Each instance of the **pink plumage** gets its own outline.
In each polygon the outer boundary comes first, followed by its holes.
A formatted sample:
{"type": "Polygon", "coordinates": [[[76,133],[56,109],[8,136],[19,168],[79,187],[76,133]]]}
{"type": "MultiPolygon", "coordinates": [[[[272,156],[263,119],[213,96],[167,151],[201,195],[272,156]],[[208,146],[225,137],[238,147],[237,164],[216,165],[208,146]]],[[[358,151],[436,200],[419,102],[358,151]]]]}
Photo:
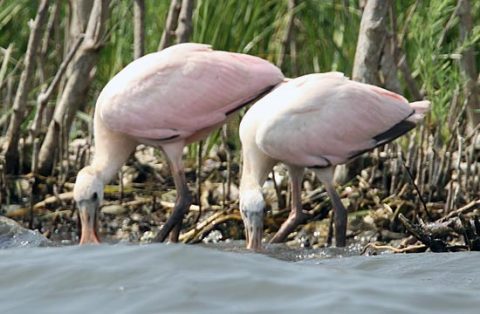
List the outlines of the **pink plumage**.
{"type": "Polygon", "coordinates": [[[333,73],[313,74],[290,80],[282,84],[255,104],[244,117],[240,127],[243,155],[243,165],[240,189],[240,208],[245,226],[248,248],[260,249],[263,229],[263,214],[265,203],[260,189],[276,162],[286,163],[291,179],[292,202],[290,216],[271,240],[279,243],[305,219],[301,204],[301,185],[304,167],[311,167],[325,186],[335,209],[335,234],[337,246],[346,246],[347,212],[334,188],[333,173],[336,165],[344,163],[362,153],[384,144],[407,132],[420,122],[431,104],[427,101],[410,103],[402,96],[378,87],[349,80],[342,73],[333,73]]]}
{"type": "Polygon", "coordinates": [[[177,192],[177,200],[173,212],[157,236],[157,240],[162,241],[170,234],[170,241],[177,241],[183,217],[189,209],[191,198],[187,185],[182,160],[182,152],[186,144],[206,137],[212,130],[225,122],[228,115],[281,82],[284,78],[280,70],[265,60],[252,56],[221,51],[214,51],[208,45],[188,43],[174,46],[158,52],[147,55],[134,61],[112,78],[102,91],[97,101],[94,119],[95,154],[91,165],[81,170],[77,176],[74,192],[74,196],[79,208],[82,225],[82,235],[80,243],[99,242],[95,227],[96,213],[103,196],[103,186],[110,181],[138,144],[148,144],[162,149],[169,163],[177,192]]]}
{"type": "Polygon", "coordinates": [[[189,43],[174,46],[159,52],[147,55],[131,63],[109,82],[100,95],[97,106],[101,119],[109,129],[136,137],[154,140],[176,137],[187,138],[198,131],[225,121],[227,114],[258,95],[267,88],[272,87],[283,80],[283,75],[280,70],[265,60],[249,55],[212,50],[208,45],[194,44],[189,43]]]}
{"type": "Polygon", "coordinates": [[[254,114],[256,109],[262,107],[269,107],[268,114],[257,127],[256,138],[257,145],[267,154],[272,157],[292,164],[304,166],[317,166],[321,167],[343,163],[359,153],[377,146],[380,141],[375,138],[415,114],[415,110],[404,97],[378,87],[349,80],[340,73],[328,73],[307,75],[290,81],[281,85],[268,96],[259,101],[249,114],[254,114]]]}

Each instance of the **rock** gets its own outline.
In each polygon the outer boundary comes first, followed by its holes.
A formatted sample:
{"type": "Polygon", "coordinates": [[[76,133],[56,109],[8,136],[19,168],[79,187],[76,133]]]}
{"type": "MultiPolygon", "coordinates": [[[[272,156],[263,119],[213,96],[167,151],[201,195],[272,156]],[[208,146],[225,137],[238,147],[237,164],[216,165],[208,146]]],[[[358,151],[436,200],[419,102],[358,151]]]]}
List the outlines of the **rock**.
{"type": "Polygon", "coordinates": [[[115,215],[119,215],[123,214],[127,212],[127,208],[126,208],[123,206],[116,204],[112,205],[108,205],[101,208],[101,212],[105,214],[115,215]]]}
{"type": "Polygon", "coordinates": [[[0,216],[0,249],[20,247],[35,247],[54,246],[54,243],[49,240],[37,231],[30,230],[23,227],[13,220],[2,216],[0,216]]]}
{"type": "Polygon", "coordinates": [[[145,243],[147,243],[152,242],[155,237],[155,236],[154,232],[150,231],[145,231],[147,232],[144,232],[140,239],[140,242],[145,243]]]}

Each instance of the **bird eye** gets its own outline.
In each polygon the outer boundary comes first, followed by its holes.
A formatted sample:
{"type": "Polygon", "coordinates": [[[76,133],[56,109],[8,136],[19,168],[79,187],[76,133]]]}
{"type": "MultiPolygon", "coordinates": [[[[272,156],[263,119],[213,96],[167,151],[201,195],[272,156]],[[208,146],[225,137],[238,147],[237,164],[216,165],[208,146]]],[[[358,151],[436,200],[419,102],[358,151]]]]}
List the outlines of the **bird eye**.
{"type": "Polygon", "coordinates": [[[98,197],[97,193],[95,192],[94,192],[91,199],[93,201],[97,201],[98,197]]]}

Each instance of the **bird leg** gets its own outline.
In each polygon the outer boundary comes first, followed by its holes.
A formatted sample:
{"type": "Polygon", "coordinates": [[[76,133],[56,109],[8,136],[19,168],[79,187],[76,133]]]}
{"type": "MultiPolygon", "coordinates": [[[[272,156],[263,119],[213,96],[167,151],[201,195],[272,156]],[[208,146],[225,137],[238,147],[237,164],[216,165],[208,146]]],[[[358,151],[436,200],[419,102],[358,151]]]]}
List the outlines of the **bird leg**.
{"type": "Polygon", "coordinates": [[[334,210],[335,235],[336,247],[344,247],[346,244],[346,238],[347,220],[348,218],[347,214],[347,210],[344,206],[338,194],[335,189],[333,182],[334,167],[327,167],[329,168],[313,169],[320,180],[324,185],[327,192],[331,200],[334,210]]]}
{"type": "Polygon", "coordinates": [[[339,247],[343,247],[346,245],[346,241],[347,215],[347,210],[344,206],[341,200],[332,183],[333,182],[328,182],[323,184],[325,184],[326,190],[332,202],[334,209],[335,236],[336,246],[339,247]]]}
{"type": "Polygon", "coordinates": [[[156,242],[163,242],[169,234],[169,242],[178,242],[179,235],[181,230],[183,218],[188,212],[192,202],[192,198],[188,187],[184,171],[183,164],[181,160],[183,147],[185,145],[171,145],[174,147],[162,147],[165,153],[169,162],[170,169],[173,177],[177,193],[175,205],[171,215],[167,220],[155,239],[156,242]]]}
{"type": "Polygon", "coordinates": [[[289,166],[288,165],[288,169],[290,178],[292,195],[291,202],[291,210],[288,219],[284,222],[280,228],[274,236],[270,241],[270,243],[277,243],[284,242],[288,235],[295,230],[296,227],[304,222],[308,216],[304,213],[302,209],[301,196],[301,184],[302,182],[304,169],[299,167],[289,166]]]}

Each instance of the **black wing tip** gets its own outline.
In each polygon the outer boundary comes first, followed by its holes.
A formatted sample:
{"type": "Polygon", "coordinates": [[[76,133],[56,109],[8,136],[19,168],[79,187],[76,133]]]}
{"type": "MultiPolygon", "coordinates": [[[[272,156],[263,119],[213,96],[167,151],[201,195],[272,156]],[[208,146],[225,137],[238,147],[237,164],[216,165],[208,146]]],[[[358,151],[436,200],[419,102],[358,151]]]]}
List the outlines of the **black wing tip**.
{"type": "Polygon", "coordinates": [[[390,142],[403,135],[414,128],[415,128],[416,124],[415,122],[409,121],[405,119],[395,125],[386,131],[379,134],[373,138],[376,142],[376,146],[384,144],[390,142]]]}
{"type": "MultiPolygon", "coordinates": [[[[264,89],[257,95],[253,97],[245,102],[234,108],[225,113],[226,117],[227,116],[237,111],[251,103],[258,100],[267,94],[279,84],[275,84],[275,85],[268,86],[268,87],[264,89]]],[[[281,83],[280,81],[279,85],[281,83]]]]}
{"type": "Polygon", "coordinates": [[[370,151],[377,147],[381,146],[392,141],[405,134],[411,130],[416,127],[416,123],[411,121],[407,120],[409,117],[415,113],[415,110],[403,120],[393,126],[389,129],[373,137],[373,139],[375,142],[374,146],[370,148],[355,152],[347,159],[351,160],[361,155],[366,152],[370,151]]]}
{"type": "Polygon", "coordinates": [[[327,158],[322,156],[318,156],[318,157],[323,159],[324,160],[326,164],[322,165],[317,165],[309,166],[306,168],[313,169],[323,169],[331,167],[332,165],[331,161],[327,158]]]}

